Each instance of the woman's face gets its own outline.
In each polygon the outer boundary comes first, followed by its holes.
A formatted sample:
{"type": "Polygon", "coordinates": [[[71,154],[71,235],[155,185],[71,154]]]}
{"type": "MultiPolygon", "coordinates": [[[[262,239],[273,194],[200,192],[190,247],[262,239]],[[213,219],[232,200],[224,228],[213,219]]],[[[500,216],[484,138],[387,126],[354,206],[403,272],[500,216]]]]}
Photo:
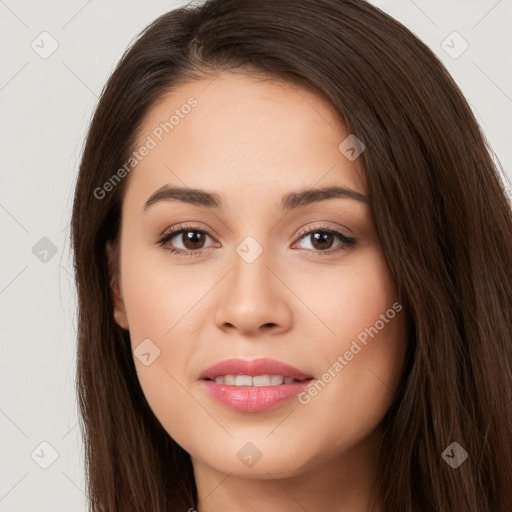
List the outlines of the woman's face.
{"type": "Polygon", "coordinates": [[[328,103],[311,92],[285,83],[265,81],[225,71],[215,79],[205,79],[180,86],[165,96],[148,114],[139,133],[137,164],[129,176],[123,203],[120,249],[120,278],[113,291],[117,294],[115,319],[124,328],[129,330],[138,377],[148,402],[163,427],[192,457],[195,468],[260,478],[296,476],[321,467],[351,462],[353,471],[363,461],[362,453],[373,453],[378,426],[393,401],[403,367],[406,344],[406,320],[378,241],[369,206],[358,149],[349,137],[328,103]],[[206,371],[219,362],[240,358],[240,364],[206,371]],[[172,229],[186,229],[161,243],[157,242],[172,229]],[[337,186],[339,195],[314,191],[337,186]],[[258,365],[249,362],[263,358],[275,360],[258,365]],[[185,189],[186,193],[172,195],[171,188],[185,189]],[[297,373],[274,362],[295,367],[297,373]]]}

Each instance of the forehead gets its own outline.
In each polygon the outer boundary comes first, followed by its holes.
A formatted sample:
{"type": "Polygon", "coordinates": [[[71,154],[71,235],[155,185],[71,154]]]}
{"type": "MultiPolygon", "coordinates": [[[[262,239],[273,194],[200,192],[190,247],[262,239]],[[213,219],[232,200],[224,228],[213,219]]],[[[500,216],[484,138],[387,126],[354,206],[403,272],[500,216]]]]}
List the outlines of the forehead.
{"type": "Polygon", "coordinates": [[[288,191],[292,189],[337,184],[365,194],[364,175],[359,162],[348,160],[338,147],[349,134],[339,120],[336,111],[325,99],[311,91],[290,83],[225,71],[217,76],[185,83],[168,92],[149,110],[140,127],[135,150],[145,145],[151,148],[131,172],[127,195],[136,190],[136,195],[148,194],[165,184],[221,190],[238,195],[246,193],[262,194],[274,190],[288,191]]]}

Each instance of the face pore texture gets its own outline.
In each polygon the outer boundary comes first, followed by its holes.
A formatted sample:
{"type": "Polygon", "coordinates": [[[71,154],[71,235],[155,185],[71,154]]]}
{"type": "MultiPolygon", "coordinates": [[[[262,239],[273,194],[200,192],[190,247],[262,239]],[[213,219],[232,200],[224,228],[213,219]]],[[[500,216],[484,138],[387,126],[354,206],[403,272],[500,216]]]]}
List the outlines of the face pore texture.
{"type": "Polygon", "coordinates": [[[280,505],[279,510],[295,510],[298,503],[315,508],[343,498],[347,510],[365,510],[370,482],[374,475],[376,450],[381,434],[379,425],[395,396],[403,369],[406,346],[406,320],[378,240],[369,204],[352,198],[334,197],[282,212],[279,207],[283,195],[301,190],[338,186],[366,195],[364,174],[357,159],[351,162],[337,147],[349,134],[340,123],[332,107],[320,96],[296,85],[225,71],[214,79],[206,78],[178,86],[159,100],[144,118],[136,148],[142,147],[150,138],[156,143],[130,173],[123,201],[118,276],[113,285],[116,323],[129,330],[133,351],[144,341],[151,354],[148,366],[134,355],[138,377],[149,405],[169,435],[191,455],[200,497],[212,492],[203,505],[204,510],[234,502],[236,496],[261,496],[280,505]],[[212,365],[229,358],[254,359],[264,357],[276,359],[328,383],[319,391],[262,412],[239,412],[220,403],[206,392],[199,374],[212,365]],[[220,195],[222,208],[195,205],[174,199],[159,200],[144,209],[147,199],[164,185],[205,190],[220,195]],[[248,236],[263,250],[253,262],[246,261],[237,249],[248,236]],[[161,246],[157,242],[170,228],[183,225],[196,236],[189,241],[182,232],[161,246]],[[322,231],[326,226],[356,240],[354,247],[322,231]],[[249,467],[238,454],[243,448],[261,459],[249,467]],[[180,111],[168,133],[157,128],[175,113],[180,111]],[[169,252],[173,249],[202,252],[195,256],[169,252]],[[192,97],[198,102],[193,108],[183,108],[192,97]],[[314,233],[324,233],[325,241],[315,242],[314,233]]]}

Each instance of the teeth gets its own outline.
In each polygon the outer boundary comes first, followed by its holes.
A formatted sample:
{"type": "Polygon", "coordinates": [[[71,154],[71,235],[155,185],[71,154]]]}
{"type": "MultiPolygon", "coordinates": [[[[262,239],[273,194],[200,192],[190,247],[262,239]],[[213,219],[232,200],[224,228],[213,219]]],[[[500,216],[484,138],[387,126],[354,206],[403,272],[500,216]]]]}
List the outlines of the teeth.
{"type": "MultiPolygon", "coordinates": [[[[236,385],[236,377],[233,375],[227,375],[223,377],[220,377],[220,379],[224,379],[222,383],[230,385],[236,385]]],[[[215,380],[216,380],[217,383],[217,378],[219,378],[218,376],[215,380]]]]}
{"type": "Polygon", "coordinates": [[[273,375],[271,376],[270,377],[270,385],[279,385],[283,383],[283,377],[279,375],[273,375]]]}
{"type": "Polygon", "coordinates": [[[252,384],[252,376],[238,375],[236,377],[235,385],[238,386],[251,386],[252,384]]]}
{"type": "Polygon", "coordinates": [[[241,375],[233,375],[217,376],[214,380],[216,383],[240,386],[252,386],[256,387],[267,386],[274,386],[283,384],[289,384],[295,382],[300,382],[295,379],[290,377],[285,377],[281,375],[271,375],[267,374],[251,377],[253,376],[241,375]]]}

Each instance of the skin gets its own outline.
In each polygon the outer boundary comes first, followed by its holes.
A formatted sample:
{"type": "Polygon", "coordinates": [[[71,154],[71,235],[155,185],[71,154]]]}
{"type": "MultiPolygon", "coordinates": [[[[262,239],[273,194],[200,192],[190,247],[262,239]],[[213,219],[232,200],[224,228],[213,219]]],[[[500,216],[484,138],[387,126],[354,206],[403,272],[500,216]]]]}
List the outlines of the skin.
{"type": "Polygon", "coordinates": [[[138,378],[150,406],[168,433],[191,455],[198,489],[200,512],[219,510],[260,511],[333,510],[343,512],[369,512],[370,487],[376,475],[376,453],[382,434],[380,423],[395,397],[403,369],[406,344],[406,318],[403,310],[387,323],[306,406],[293,398],[272,411],[252,413],[232,411],[205,392],[199,380],[200,372],[223,359],[269,357],[288,363],[318,378],[346,352],[359,334],[378,320],[399,299],[380,246],[369,205],[350,198],[332,198],[284,213],[277,208],[283,194],[302,189],[338,185],[367,195],[360,159],[349,161],[337,147],[348,135],[331,106],[315,93],[293,85],[225,71],[215,79],[207,78],[182,85],[165,95],[144,118],[137,147],[141,146],[154,129],[193,95],[199,103],[130,173],[123,202],[118,274],[112,284],[117,324],[129,330],[133,350],[146,338],[159,348],[160,354],[148,367],[135,357],[138,378]],[[205,189],[220,195],[226,207],[220,211],[173,200],[163,200],[142,211],[148,197],[164,184],[205,189]],[[357,246],[349,249],[336,236],[322,246],[314,245],[312,235],[296,236],[300,229],[327,225],[357,239],[357,246]],[[193,246],[179,233],[164,248],[154,242],[167,230],[184,222],[208,233],[193,246]],[[249,234],[262,246],[262,254],[249,265],[235,250],[249,234]],[[245,467],[236,454],[249,441],[261,451],[261,459],[251,467],[245,467]],[[198,257],[188,257],[169,253],[170,246],[180,249],[206,248],[198,257]]]}

